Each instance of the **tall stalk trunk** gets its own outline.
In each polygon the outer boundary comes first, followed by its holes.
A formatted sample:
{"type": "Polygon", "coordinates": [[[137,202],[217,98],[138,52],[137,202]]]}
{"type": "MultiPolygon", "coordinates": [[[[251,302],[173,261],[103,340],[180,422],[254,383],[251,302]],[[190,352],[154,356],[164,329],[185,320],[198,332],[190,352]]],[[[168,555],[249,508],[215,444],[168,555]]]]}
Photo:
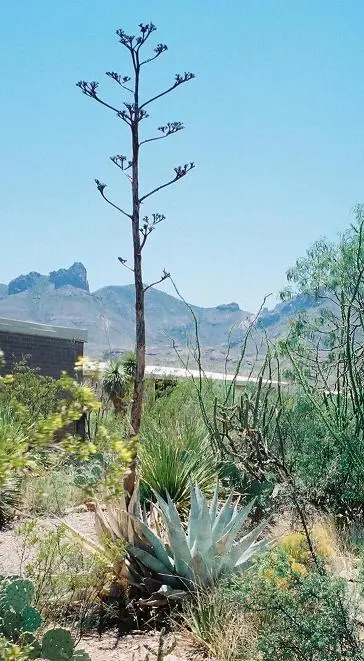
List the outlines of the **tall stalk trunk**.
{"type": "MultiPolygon", "coordinates": [[[[148,117],[149,105],[175,90],[176,88],[194,78],[194,74],[190,72],[175,75],[174,80],[170,86],[150,97],[141,101],[139,97],[141,67],[155,60],[167,50],[167,44],[157,43],[150,55],[145,57],[140,55],[141,49],[157,27],[152,23],[139,23],[139,36],[127,34],[122,28],[116,31],[119,41],[128,50],[132,64],[132,76],[124,76],[114,71],[105,74],[128,92],[128,101],[123,103],[122,108],[109,103],[100,97],[97,90],[99,85],[97,81],[79,81],[77,85],[85,95],[95,100],[110,110],[127,125],[131,132],[132,161],[120,154],[110,157],[112,162],[131,180],[132,192],[132,209],[130,213],[111,200],[105,192],[106,185],[95,178],[96,187],[104,200],[125,217],[131,220],[133,244],[133,268],[127,265],[128,269],[134,272],[135,295],[135,344],[136,364],[131,415],[132,434],[130,439],[131,459],[128,472],[124,480],[124,487],[130,499],[135,489],[137,462],[137,447],[142,415],[144,388],[146,341],[145,336],[145,292],[150,288],[162,282],[170,276],[164,268],[161,278],[144,287],[142,265],[142,253],[147,239],[156,226],[166,217],[162,214],[155,213],[140,220],[140,207],[142,203],[156,193],[182,179],[194,166],[193,162],[175,167],[173,176],[167,181],[140,195],[139,186],[139,153],[142,145],[166,138],[185,128],[181,122],[175,121],[159,127],[157,136],[139,140],[139,123],[148,117]],[[129,103],[130,94],[134,99],[129,103]]],[[[127,260],[119,257],[119,261],[125,265],[127,260]]]]}
{"type": "MultiPolygon", "coordinates": [[[[135,437],[139,433],[141,421],[144,387],[145,361],[145,347],[144,288],[143,281],[140,230],[139,174],[139,127],[138,123],[139,109],[139,84],[140,66],[137,58],[135,64],[134,119],[131,129],[132,133],[132,203],[133,207],[132,216],[132,229],[134,261],[135,304],[136,366],[131,417],[131,424],[135,437]]],[[[125,486],[130,496],[135,488],[136,474],[137,444],[134,443],[131,462],[125,486]]]]}
{"type": "MultiPolygon", "coordinates": [[[[144,288],[142,274],[140,246],[139,233],[139,229],[135,228],[134,252],[135,286],[135,317],[136,339],[136,372],[134,382],[134,387],[131,420],[132,427],[135,435],[139,434],[141,419],[143,398],[144,386],[145,362],[145,329],[144,306],[144,288]]],[[[133,238],[134,236],[134,223],[133,225],[133,238]]]]}

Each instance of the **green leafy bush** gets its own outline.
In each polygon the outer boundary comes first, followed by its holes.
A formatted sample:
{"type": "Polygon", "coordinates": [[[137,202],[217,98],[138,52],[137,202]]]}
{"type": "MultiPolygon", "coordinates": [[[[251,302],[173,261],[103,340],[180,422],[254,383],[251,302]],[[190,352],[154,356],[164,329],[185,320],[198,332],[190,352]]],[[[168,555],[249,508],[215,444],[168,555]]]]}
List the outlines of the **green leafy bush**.
{"type": "MultiPolygon", "coordinates": [[[[27,404],[22,403],[14,394],[14,383],[21,387],[23,375],[0,377],[0,397],[3,403],[0,409],[0,490],[7,485],[9,481],[27,472],[33,471],[49,457],[49,447],[53,442],[56,433],[67,428],[71,423],[79,420],[83,413],[99,410],[99,403],[90,389],[80,385],[70,377],[63,375],[57,383],[62,388],[63,398],[57,400],[56,409],[51,413],[38,410],[36,414],[32,416],[32,406],[31,391],[27,390],[27,404]]],[[[63,450],[66,454],[86,458],[95,451],[95,445],[76,438],[67,437],[58,445],[58,449],[63,450]]]]}
{"type": "Polygon", "coordinates": [[[12,408],[16,411],[21,410],[23,418],[27,417],[28,421],[33,422],[38,419],[44,418],[56,412],[59,407],[59,401],[64,397],[64,384],[61,379],[55,379],[51,377],[42,376],[38,370],[31,368],[27,365],[26,361],[22,361],[13,367],[11,382],[4,381],[0,386],[0,409],[8,408],[12,408]]]}
{"type": "Polygon", "coordinates": [[[248,572],[242,577],[237,577],[225,596],[243,610],[256,616],[259,622],[259,632],[257,646],[265,661],[362,661],[364,650],[359,640],[357,627],[348,605],[348,595],[345,582],[328,574],[326,570],[305,572],[296,571],[285,551],[281,549],[267,554],[248,572]]]}

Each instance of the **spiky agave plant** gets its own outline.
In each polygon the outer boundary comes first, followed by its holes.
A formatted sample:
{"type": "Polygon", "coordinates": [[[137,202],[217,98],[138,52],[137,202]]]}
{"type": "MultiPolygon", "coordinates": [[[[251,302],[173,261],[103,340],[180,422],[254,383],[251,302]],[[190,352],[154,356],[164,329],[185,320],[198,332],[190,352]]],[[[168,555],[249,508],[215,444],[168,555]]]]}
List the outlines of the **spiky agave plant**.
{"type": "Polygon", "coordinates": [[[129,567],[134,579],[133,584],[151,585],[155,588],[152,598],[157,603],[159,597],[177,599],[183,597],[188,591],[211,586],[227,574],[244,570],[249,565],[255,553],[267,545],[267,539],[257,541],[268,521],[263,521],[249,533],[241,533],[254,503],[253,499],[240,511],[237,503],[233,505],[233,495],[231,494],[221,509],[218,509],[218,489],[217,486],[210,506],[197,485],[191,487],[191,505],[186,532],[174,503],[167,494],[166,502],[159,494],[155,494],[168,539],[168,543],[157,534],[140,518],[132,517],[139,538],[144,540],[144,544],[128,545],[129,567]]]}

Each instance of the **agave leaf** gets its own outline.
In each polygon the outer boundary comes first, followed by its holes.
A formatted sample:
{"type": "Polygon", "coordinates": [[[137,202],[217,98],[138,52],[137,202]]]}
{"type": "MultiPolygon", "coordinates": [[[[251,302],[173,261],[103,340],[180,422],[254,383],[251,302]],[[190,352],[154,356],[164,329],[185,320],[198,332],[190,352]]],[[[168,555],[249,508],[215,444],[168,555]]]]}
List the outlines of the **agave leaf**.
{"type": "MultiPolygon", "coordinates": [[[[142,519],[142,513],[140,503],[139,480],[137,480],[127,509],[128,514],[130,514],[136,517],[140,520],[142,519]]],[[[135,531],[133,526],[132,519],[128,517],[127,519],[128,541],[133,544],[135,543],[135,531]]]]}
{"type": "Polygon", "coordinates": [[[195,492],[199,510],[199,514],[196,527],[196,534],[195,541],[197,544],[198,551],[202,554],[206,554],[213,544],[212,537],[212,528],[206,498],[202,494],[198,486],[196,484],[195,492]]]}
{"type": "Polygon", "coordinates": [[[156,491],[152,490],[155,497],[165,520],[169,521],[170,517],[170,513],[169,510],[168,505],[164,500],[156,491]]]}
{"type": "Polygon", "coordinates": [[[113,540],[120,539],[121,535],[120,533],[119,526],[115,522],[111,523],[111,517],[108,509],[108,516],[105,515],[99,503],[96,501],[95,514],[95,525],[96,531],[98,535],[107,534],[111,536],[113,540]]]}
{"type": "Polygon", "coordinates": [[[194,545],[197,536],[198,526],[200,511],[199,503],[197,499],[195,488],[191,481],[190,486],[190,502],[191,500],[188,522],[188,527],[187,542],[190,549],[192,549],[194,545]]]}
{"type": "Polygon", "coordinates": [[[91,552],[96,553],[103,557],[105,556],[105,552],[104,547],[100,544],[94,541],[93,539],[89,538],[74,528],[69,524],[63,520],[63,524],[71,534],[81,540],[87,549],[91,552]]]}
{"type": "Polygon", "coordinates": [[[220,511],[213,525],[212,532],[214,543],[221,537],[225,528],[231,520],[233,514],[232,501],[233,497],[233,493],[231,493],[224,505],[220,511]]]}
{"type": "Polygon", "coordinates": [[[245,552],[254,544],[261,533],[267,524],[267,520],[263,520],[257,527],[247,534],[232,547],[229,554],[234,567],[237,563],[239,558],[245,552]]]}
{"type": "Polygon", "coordinates": [[[156,557],[161,562],[173,573],[174,569],[169,556],[167,552],[164,544],[158,536],[143,522],[139,520],[135,517],[131,515],[129,515],[132,519],[137,521],[137,523],[141,530],[146,540],[151,546],[156,557]]]}
{"type": "Polygon", "coordinates": [[[174,504],[167,493],[168,504],[154,491],[157,501],[161,508],[167,529],[169,541],[174,560],[175,572],[179,576],[193,581],[193,566],[191,554],[187,542],[186,536],[178,513],[174,504]]]}
{"type": "Polygon", "coordinates": [[[167,582],[173,587],[180,587],[180,582],[176,576],[171,573],[169,568],[165,565],[157,558],[150,553],[140,548],[131,545],[128,549],[129,553],[138,560],[142,562],[144,566],[150,569],[160,577],[163,582],[167,582]]]}
{"type": "Polygon", "coordinates": [[[262,550],[268,546],[270,540],[264,539],[255,543],[249,547],[249,549],[244,552],[239,558],[235,564],[234,570],[240,571],[246,568],[250,563],[252,558],[257,552],[262,550]]]}
{"type": "Polygon", "coordinates": [[[117,539],[126,538],[126,529],[123,525],[122,520],[122,516],[123,512],[117,513],[117,510],[111,505],[109,503],[106,507],[107,516],[107,520],[111,529],[113,537],[117,539]]]}
{"type": "Polygon", "coordinates": [[[145,503],[143,503],[142,510],[142,514],[141,518],[143,522],[147,525],[148,525],[148,518],[145,503]]]}
{"type": "Polygon", "coordinates": [[[203,556],[198,548],[198,544],[197,539],[191,551],[195,576],[195,583],[201,586],[212,585],[214,580],[213,563],[213,554],[208,554],[203,556]]]}
{"type": "Polygon", "coordinates": [[[169,516],[169,521],[166,520],[169,539],[174,558],[175,571],[179,575],[192,581],[194,576],[192,557],[187,542],[186,536],[177,509],[167,493],[169,516]]]}
{"type": "Polygon", "coordinates": [[[212,521],[213,523],[216,518],[219,491],[218,488],[218,482],[215,487],[215,488],[209,512],[211,521],[212,521]]]}
{"type": "Polygon", "coordinates": [[[223,534],[220,538],[216,543],[217,554],[222,555],[229,552],[232,546],[237,535],[243,526],[245,521],[249,514],[254,504],[256,499],[254,497],[244,508],[233,517],[228,525],[224,528],[223,534]]]}

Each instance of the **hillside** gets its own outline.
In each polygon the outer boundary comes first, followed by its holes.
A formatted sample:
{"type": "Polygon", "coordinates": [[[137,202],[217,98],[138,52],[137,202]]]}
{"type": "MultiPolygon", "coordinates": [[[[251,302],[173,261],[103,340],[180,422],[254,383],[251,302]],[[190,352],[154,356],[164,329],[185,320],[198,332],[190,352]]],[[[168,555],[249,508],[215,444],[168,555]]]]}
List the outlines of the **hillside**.
{"type": "MultiPolygon", "coordinates": [[[[107,352],[122,352],[133,347],[134,339],[134,289],[132,285],[104,287],[94,292],[89,292],[85,268],[80,264],[67,269],[61,269],[63,282],[54,273],[49,276],[34,273],[16,278],[7,285],[0,285],[0,317],[11,318],[70,327],[85,328],[89,333],[88,355],[100,356],[107,352]],[[73,277],[78,268],[76,281],[73,277]],[[82,270],[82,279],[78,276],[82,270]]],[[[189,337],[193,331],[193,321],[189,310],[182,301],[156,289],[152,289],[146,295],[147,338],[148,354],[158,361],[169,358],[174,362],[176,357],[172,347],[173,341],[181,347],[185,347],[189,337]]],[[[236,340],[242,337],[244,326],[250,316],[248,312],[242,311],[235,302],[213,308],[192,307],[199,322],[200,341],[205,351],[212,355],[224,350],[230,329],[234,326],[236,330],[233,335],[236,340]]]]}
{"type": "MultiPolygon", "coordinates": [[[[7,285],[0,285],[0,317],[86,329],[90,338],[86,350],[89,356],[101,357],[107,354],[123,352],[134,347],[134,289],[133,285],[121,286],[106,286],[94,292],[89,291],[86,268],[78,262],[68,269],[61,269],[46,276],[35,272],[17,277],[7,285]]],[[[186,345],[194,345],[195,335],[192,315],[184,302],[157,289],[150,289],[146,295],[147,342],[147,357],[150,363],[157,364],[165,363],[178,364],[178,359],[173,344],[186,356],[186,345]]],[[[247,325],[254,315],[240,309],[236,302],[211,308],[192,306],[199,325],[199,337],[206,367],[221,369],[224,363],[229,342],[232,348],[230,357],[233,362],[247,325]]],[[[259,327],[273,339],[282,336],[287,327],[289,319],[305,306],[313,304],[309,301],[297,298],[290,302],[278,304],[272,311],[264,310],[259,321],[259,327]]],[[[248,365],[252,363],[256,354],[256,347],[253,341],[248,346],[248,365]]]]}

